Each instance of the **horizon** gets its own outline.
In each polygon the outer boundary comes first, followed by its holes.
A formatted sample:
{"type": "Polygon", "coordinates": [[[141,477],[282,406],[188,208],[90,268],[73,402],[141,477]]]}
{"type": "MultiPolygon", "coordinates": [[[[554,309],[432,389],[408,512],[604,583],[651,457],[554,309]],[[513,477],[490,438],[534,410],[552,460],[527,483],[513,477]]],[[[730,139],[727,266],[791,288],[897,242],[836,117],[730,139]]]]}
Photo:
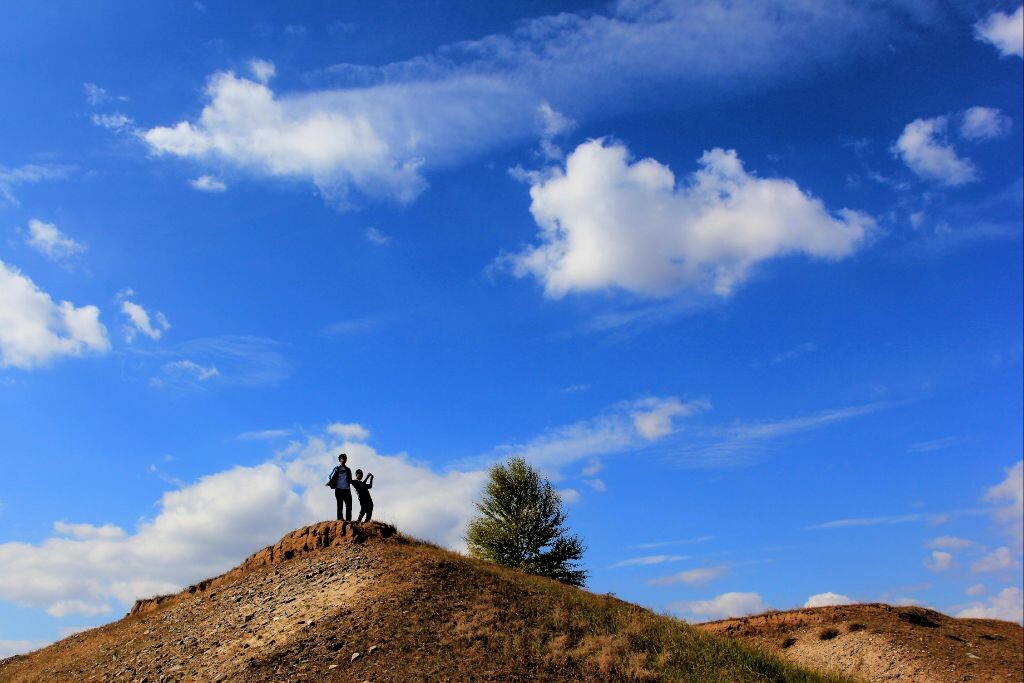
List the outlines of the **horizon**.
{"type": "Polygon", "coordinates": [[[586,549],[587,588],[695,622],[814,605],[872,602],[924,606],[950,614],[1024,621],[1024,257],[1022,253],[1024,8],[1018,2],[746,3],[739,7],[708,1],[528,2],[486,7],[470,2],[353,6],[166,0],[140,5],[106,0],[86,6],[57,1],[8,7],[0,78],[8,97],[0,139],[0,416],[5,475],[0,486],[0,658],[121,617],[136,598],[171,592],[225,571],[293,529],[334,517],[334,498],[323,484],[342,450],[350,468],[374,473],[374,518],[459,552],[489,466],[520,455],[552,480],[586,549]]]}

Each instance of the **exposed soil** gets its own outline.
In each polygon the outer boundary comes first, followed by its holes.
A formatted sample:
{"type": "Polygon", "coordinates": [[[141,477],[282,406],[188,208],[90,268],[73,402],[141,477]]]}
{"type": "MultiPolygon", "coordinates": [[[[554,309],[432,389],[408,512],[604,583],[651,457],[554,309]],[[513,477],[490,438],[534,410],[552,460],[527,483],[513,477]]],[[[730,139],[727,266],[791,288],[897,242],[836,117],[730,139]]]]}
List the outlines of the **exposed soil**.
{"type": "Polygon", "coordinates": [[[773,651],[794,662],[819,669],[839,671],[871,682],[912,681],[916,683],[941,683],[967,681],[1024,681],[1024,628],[1014,623],[984,619],[959,619],[919,607],[895,607],[883,604],[862,604],[794,610],[701,624],[700,628],[741,639],[773,651]]]}

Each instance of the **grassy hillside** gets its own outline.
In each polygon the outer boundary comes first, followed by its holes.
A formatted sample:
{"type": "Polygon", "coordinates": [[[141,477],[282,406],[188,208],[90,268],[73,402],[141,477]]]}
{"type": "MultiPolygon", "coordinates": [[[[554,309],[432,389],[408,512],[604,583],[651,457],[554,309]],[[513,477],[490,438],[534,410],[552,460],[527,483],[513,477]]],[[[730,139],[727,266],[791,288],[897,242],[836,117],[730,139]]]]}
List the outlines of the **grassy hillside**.
{"type": "Polygon", "coordinates": [[[249,561],[247,572],[230,572],[221,580],[202,583],[176,598],[146,605],[118,622],[71,637],[38,652],[0,662],[0,681],[128,680],[337,681],[493,680],[510,681],[646,680],[683,681],[841,681],[850,679],[813,672],[733,639],[710,633],[608,596],[598,595],[465,557],[373,527],[358,533],[317,525],[320,529],[287,552],[276,552],[277,562],[249,561]]]}

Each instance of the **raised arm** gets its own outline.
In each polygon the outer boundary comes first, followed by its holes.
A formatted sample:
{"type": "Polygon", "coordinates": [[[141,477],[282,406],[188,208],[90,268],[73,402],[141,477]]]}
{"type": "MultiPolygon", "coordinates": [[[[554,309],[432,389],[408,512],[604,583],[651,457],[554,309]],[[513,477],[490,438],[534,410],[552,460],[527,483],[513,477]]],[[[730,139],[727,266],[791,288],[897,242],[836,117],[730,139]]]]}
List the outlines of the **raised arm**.
{"type": "Polygon", "coordinates": [[[368,473],[366,477],[366,485],[367,489],[373,488],[372,487],[373,479],[374,475],[372,473],[368,473]]]}

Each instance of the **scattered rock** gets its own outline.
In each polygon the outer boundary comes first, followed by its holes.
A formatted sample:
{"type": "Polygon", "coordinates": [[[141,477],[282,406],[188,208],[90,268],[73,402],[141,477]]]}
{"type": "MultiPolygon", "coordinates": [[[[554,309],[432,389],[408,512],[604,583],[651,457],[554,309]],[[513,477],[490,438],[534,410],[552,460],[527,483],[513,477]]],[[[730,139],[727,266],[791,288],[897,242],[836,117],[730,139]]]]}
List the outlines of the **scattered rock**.
{"type": "Polygon", "coordinates": [[[361,653],[357,652],[354,652],[351,656],[350,661],[355,661],[361,658],[361,653]]]}

